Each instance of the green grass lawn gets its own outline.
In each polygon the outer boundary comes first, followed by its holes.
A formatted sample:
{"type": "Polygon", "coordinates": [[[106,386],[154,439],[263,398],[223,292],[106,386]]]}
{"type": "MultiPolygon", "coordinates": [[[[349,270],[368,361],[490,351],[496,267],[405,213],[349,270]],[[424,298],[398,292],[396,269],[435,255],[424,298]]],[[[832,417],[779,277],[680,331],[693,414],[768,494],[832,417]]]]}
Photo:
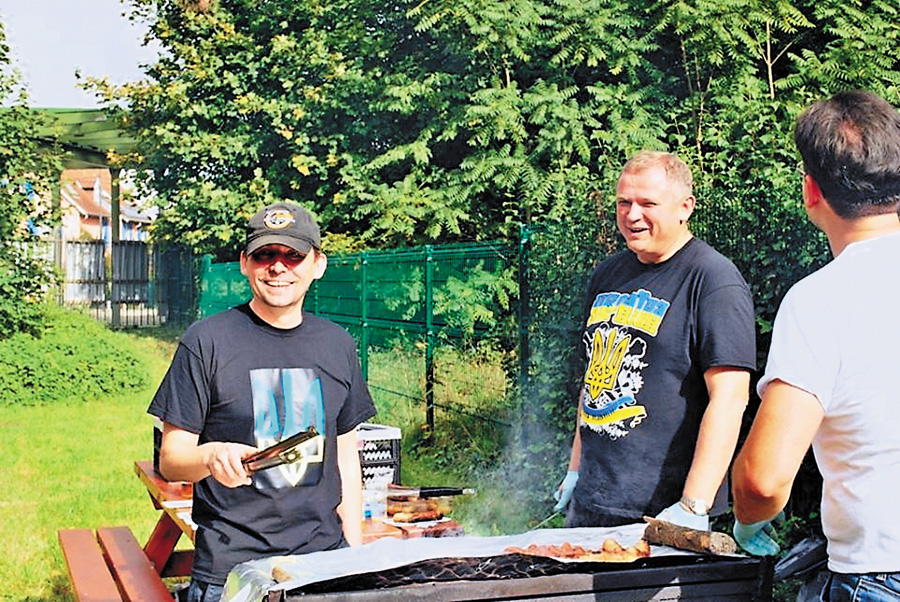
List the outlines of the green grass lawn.
{"type": "Polygon", "coordinates": [[[153,384],[143,391],[62,405],[30,407],[0,406],[0,484],[0,579],[1,599],[56,602],[70,600],[68,579],[57,538],[57,529],[70,527],[129,526],[141,544],[146,541],[158,517],[145,490],[133,471],[134,460],[152,458],[152,420],[146,413],[147,406],[166,368],[172,345],[152,338],[134,336],[134,345],[143,347],[152,358],[153,384]]]}
{"type": "MultiPolygon", "coordinates": [[[[84,401],[73,400],[65,405],[35,406],[0,405],[0,513],[0,599],[35,602],[64,602],[72,599],[57,536],[58,529],[128,525],[140,543],[146,542],[161,512],[155,509],[133,469],[134,461],[152,458],[152,421],[145,410],[168,366],[177,336],[169,332],[148,331],[128,334],[140,355],[147,360],[151,377],[145,390],[84,401]]],[[[374,422],[400,427],[403,433],[403,483],[414,485],[474,485],[480,489],[476,499],[466,500],[454,514],[472,534],[487,534],[503,528],[484,522],[480,511],[493,505],[488,485],[477,483],[477,470],[490,464],[502,447],[503,430],[472,415],[500,416],[505,402],[505,378],[498,353],[440,350],[441,370],[435,396],[437,404],[455,410],[438,409],[434,436],[428,441],[424,433],[423,373],[417,353],[394,349],[375,355],[370,380],[388,384],[400,396],[372,387],[379,413],[374,422]]],[[[509,501],[501,490],[499,495],[509,515],[509,501]]]]}

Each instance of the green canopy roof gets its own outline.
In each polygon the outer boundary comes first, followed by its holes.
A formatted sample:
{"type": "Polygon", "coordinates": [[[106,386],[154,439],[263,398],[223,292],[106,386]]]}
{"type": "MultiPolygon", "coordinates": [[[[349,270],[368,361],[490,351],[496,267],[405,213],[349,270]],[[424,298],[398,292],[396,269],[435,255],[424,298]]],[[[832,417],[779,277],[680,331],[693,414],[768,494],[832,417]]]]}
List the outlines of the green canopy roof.
{"type": "Polygon", "coordinates": [[[41,127],[38,134],[50,144],[57,140],[65,151],[64,164],[66,168],[93,167],[110,167],[108,156],[109,151],[124,154],[135,150],[135,141],[125,131],[117,119],[110,117],[101,109],[86,109],[37,108],[31,109],[46,118],[47,124],[41,127]]]}

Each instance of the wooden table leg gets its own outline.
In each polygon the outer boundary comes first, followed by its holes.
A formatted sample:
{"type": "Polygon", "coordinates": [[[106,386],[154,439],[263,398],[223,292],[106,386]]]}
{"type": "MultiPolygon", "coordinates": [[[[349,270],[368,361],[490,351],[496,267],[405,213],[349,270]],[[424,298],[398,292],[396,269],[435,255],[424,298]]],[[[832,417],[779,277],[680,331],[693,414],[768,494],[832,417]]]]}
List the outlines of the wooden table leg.
{"type": "Polygon", "coordinates": [[[194,552],[193,550],[179,550],[173,552],[161,573],[161,577],[185,577],[190,576],[192,568],[194,552]]]}
{"type": "Polygon", "coordinates": [[[172,519],[169,515],[163,512],[153,531],[144,547],[145,552],[158,573],[162,575],[170,558],[174,553],[176,544],[182,535],[182,530],[172,519]]]}

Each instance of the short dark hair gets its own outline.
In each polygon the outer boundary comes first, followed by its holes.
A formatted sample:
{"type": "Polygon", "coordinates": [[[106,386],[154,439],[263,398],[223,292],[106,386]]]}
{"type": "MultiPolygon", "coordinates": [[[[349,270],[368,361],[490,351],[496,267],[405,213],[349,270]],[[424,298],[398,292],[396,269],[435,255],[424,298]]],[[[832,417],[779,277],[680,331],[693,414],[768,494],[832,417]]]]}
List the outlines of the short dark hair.
{"type": "Polygon", "coordinates": [[[803,160],[805,170],[819,186],[825,199],[840,217],[850,219],[897,211],[900,201],[900,113],[888,102],[874,93],[856,90],[840,92],[829,99],[817,102],[806,109],[798,118],[794,132],[795,142],[803,160]]]}

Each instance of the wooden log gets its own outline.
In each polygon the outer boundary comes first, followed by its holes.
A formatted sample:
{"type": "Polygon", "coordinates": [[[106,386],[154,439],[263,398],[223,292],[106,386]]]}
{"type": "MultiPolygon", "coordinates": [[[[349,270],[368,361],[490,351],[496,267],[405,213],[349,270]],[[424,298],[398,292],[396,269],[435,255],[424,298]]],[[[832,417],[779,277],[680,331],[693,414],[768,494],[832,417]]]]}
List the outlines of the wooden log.
{"type": "Polygon", "coordinates": [[[738,553],[738,547],[736,543],[730,536],[720,532],[694,530],[675,524],[649,517],[643,517],[648,524],[642,537],[652,544],[664,545],[683,550],[706,554],[719,555],[733,555],[738,553]]]}

